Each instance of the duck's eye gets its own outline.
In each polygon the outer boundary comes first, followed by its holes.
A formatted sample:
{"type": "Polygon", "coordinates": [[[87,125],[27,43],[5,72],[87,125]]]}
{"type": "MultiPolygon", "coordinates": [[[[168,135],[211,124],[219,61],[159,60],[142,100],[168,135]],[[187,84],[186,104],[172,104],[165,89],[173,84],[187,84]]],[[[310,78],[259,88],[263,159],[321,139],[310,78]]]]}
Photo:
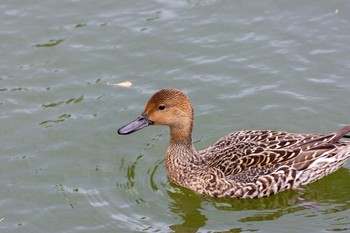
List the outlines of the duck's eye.
{"type": "Polygon", "coordinates": [[[165,109],[165,105],[159,105],[158,108],[160,110],[164,110],[165,109]]]}

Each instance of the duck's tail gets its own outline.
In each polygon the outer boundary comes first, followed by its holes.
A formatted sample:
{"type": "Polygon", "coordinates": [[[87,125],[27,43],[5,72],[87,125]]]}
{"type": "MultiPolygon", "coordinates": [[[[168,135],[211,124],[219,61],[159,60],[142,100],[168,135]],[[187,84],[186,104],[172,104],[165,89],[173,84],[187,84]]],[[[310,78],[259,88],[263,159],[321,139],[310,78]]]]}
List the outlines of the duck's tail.
{"type": "Polygon", "coordinates": [[[339,141],[343,138],[350,138],[350,134],[349,136],[350,130],[350,125],[349,125],[340,129],[335,132],[335,136],[332,141],[332,142],[336,144],[338,143],[338,150],[335,155],[337,158],[339,164],[339,168],[341,166],[350,159],[350,141],[346,140],[342,141],[339,141]]]}
{"type": "Polygon", "coordinates": [[[342,138],[350,138],[350,135],[347,134],[350,133],[350,125],[349,125],[347,126],[346,126],[340,129],[335,132],[335,136],[332,140],[332,143],[336,143],[337,142],[342,138]]]}

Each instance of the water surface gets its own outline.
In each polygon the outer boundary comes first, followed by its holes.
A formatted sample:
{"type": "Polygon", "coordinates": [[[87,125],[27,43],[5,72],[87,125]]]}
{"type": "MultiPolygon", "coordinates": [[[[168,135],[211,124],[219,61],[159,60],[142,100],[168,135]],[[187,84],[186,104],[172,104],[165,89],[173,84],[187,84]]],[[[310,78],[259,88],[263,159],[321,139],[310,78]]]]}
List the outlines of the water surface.
{"type": "Polygon", "coordinates": [[[218,199],[201,196],[170,183],[166,176],[164,157],[168,141],[168,128],[150,127],[125,138],[116,134],[117,128],[138,116],[150,95],[156,90],[167,87],[179,88],[188,94],[195,108],[196,116],[194,138],[196,149],[204,149],[229,132],[244,129],[273,129],[294,132],[329,133],[350,122],[350,33],[350,6],[344,1],[320,1],[316,3],[301,1],[261,1],[257,2],[212,0],[182,1],[93,1],[89,0],[59,1],[10,1],[0,2],[0,38],[1,42],[0,65],[1,174],[0,187],[0,232],[259,232],[348,232],[350,228],[350,167],[349,163],[335,173],[306,187],[302,204],[295,201],[296,192],[289,191],[267,198],[252,200],[218,199]],[[133,83],[132,87],[127,88],[111,85],[128,80],[133,83]]]}

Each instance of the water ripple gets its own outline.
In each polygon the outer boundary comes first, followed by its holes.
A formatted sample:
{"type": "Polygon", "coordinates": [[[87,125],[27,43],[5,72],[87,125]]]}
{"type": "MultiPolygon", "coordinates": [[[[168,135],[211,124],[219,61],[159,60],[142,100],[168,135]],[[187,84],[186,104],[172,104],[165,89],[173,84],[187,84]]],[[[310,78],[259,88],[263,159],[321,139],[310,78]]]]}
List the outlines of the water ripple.
{"type": "Polygon", "coordinates": [[[148,97],[156,90],[167,87],[179,88],[189,94],[196,110],[195,146],[205,148],[227,132],[242,128],[263,128],[311,132],[328,132],[349,123],[349,41],[350,5],[339,2],[324,1],[317,4],[305,1],[264,1],[260,2],[204,0],[108,1],[77,0],[71,1],[29,1],[1,1],[0,97],[1,140],[1,197],[0,232],[62,232],[67,233],[96,232],[271,232],[281,228],[295,232],[349,231],[349,181],[349,164],[329,177],[305,187],[304,203],[296,202],[295,192],[288,191],[269,198],[253,200],[220,199],[205,197],[172,184],[167,178],[164,156],[169,138],[167,129],[151,127],[127,137],[116,136],[116,128],[137,116],[141,112],[148,97]],[[106,85],[107,82],[118,83],[129,79],[134,85],[127,89],[106,85]]]}

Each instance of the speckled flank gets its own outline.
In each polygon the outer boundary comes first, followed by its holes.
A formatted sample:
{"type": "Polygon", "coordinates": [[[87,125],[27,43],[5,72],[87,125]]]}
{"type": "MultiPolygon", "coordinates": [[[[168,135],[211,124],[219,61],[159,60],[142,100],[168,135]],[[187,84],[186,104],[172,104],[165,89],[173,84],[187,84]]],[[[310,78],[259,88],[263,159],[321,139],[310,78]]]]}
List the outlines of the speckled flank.
{"type": "Polygon", "coordinates": [[[333,133],[324,135],[318,134],[296,134],[278,131],[260,130],[247,130],[235,132],[225,136],[207,149],[196,151],[192,143],[193,109],[188,97],[180,91],[175,89],[165,89],[159,91],[152,96],[148,102],[143,113],[152,124],[159,125],[166,125],[170,127],[170,143],[166,155],[166,165],[168,176],[172,182],[202,194],[217,197],[248,198],[266,197],[287,189],[295,189],[300,186],[313,182],[339,169],[350,158],[350,141],[341,140],[350,130],[349,125],[333,133]]]}

